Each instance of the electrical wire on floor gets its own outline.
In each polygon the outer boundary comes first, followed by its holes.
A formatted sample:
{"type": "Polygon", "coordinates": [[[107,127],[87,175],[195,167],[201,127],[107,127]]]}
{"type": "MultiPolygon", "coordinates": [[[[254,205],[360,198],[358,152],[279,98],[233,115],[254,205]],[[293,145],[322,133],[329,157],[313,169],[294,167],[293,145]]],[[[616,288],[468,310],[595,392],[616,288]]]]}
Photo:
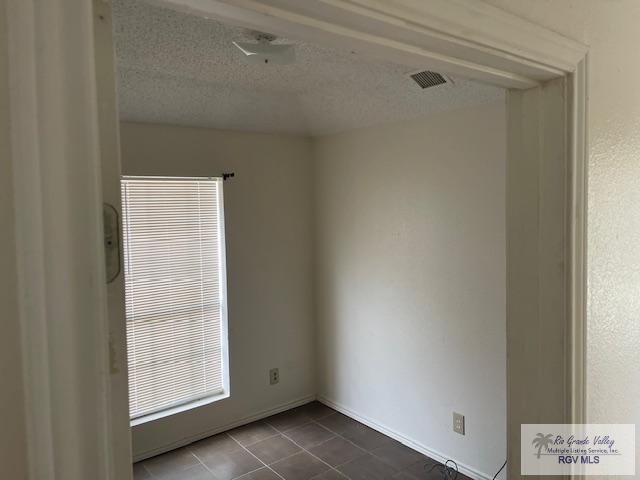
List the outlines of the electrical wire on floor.
{"type": "MultiPolygon", "coordinates": [[[[458,467],[457,463],[453,460],[449,459],[443,464],[439,463],[433,464],[426,472],[428,476],[434,469],[440,469],[442,476],[443,480],[456,480],[458,475],[458,467]]],[[[425,465],[425,469],[428,467],[425,465]]]]}
{"type": "MultiPolygon", "coordinates": [[[[443,480],[456,480],[458,476],[459,471],[457,463],[453,460],[449,459],[444,464],[438,463],[431,465],[428,469],[426,473],[428,475],[435,469],[439,469],[441,472],[443,480]]],[[[507,463],[507,459],[505,461],[498,471],[494,475],[492,480],[496,480],[496,479],[500,473],[505,467],[507,463]]],[[[426,470],[429,465],[425,465],[426,470]]]]}

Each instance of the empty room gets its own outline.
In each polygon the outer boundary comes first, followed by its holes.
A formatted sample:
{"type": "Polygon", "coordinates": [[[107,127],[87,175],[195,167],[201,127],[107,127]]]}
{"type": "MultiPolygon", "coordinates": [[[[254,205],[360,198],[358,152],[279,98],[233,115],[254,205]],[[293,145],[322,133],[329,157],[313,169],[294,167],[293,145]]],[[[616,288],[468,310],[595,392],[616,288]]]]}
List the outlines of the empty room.
{"type": "Polygon", "coordinates": [[[113,36],[120,128],[122,227],[122,273],[111,284],[110,305],[121,305],[128,365],[120,374],[128,392],[132,444],[131,448],[136,479],[351,479],[492,478],[506,459],[505,183],[506,141],[505,93],[502,89],[441,72],[415,69],[353,50],[308,43],[144,2],[119,0],[113,3],[113,36]]]}

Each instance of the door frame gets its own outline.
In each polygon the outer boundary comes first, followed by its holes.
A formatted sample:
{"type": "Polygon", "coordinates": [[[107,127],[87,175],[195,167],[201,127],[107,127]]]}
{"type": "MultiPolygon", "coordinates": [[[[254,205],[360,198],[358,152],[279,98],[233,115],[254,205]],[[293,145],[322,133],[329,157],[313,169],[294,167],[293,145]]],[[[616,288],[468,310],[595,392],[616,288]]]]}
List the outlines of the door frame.
{"type": "MultiPolygon", "coordinates": [[[[510,479],[519,477],[519,423],[579,423],[585,421],[586,276],[587,46],[476,0],[319,0],[151,0],[158,4],[306,41],[351,49],[410,66],[438,70],[509,88],[508,100],[507,325],[507,438],[510,479]],[[552,392],[557,404],[532,400],[532,382],[537,391],[552,392]],[[536,352],[551,351],[547,362],[538,362],[536,352]]],[[[122,314],[108,315],[102,242],[103,175],[106,169],[119,169],[113,83],[104,81],[105,61],[113,62],[113,50],[105,50],[99,33],[111,19],[101,10],[110,0],[48,0],[9,0],[5,3],[8,37],[4,50],[9,68],[9,108],[4,126],[9,131],[15,222],[9,226],[16,240],[17,283],[30,478],[66,479],[87,478],[121,480],[131,458],[114,447],[130,442],[121,426],[128,417],[122,385],[114,385],[113,368],[125,363],[125,348],[110,348],[110,335],[122,328],[122,314]]]]}

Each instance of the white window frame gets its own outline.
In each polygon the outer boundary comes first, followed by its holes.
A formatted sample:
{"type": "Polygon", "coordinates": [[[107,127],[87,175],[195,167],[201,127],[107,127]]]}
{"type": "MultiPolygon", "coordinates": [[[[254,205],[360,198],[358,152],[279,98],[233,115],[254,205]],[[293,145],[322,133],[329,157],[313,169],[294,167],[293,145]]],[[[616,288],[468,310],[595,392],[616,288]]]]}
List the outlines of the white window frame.
{"type": "MultiPolygon", "coordinates": [[[[224,197],[224,182],[222,177],[164,176],[142,175],[122,175],[121,180],[138,180],[169,181],[182,180],[205,181],[216,180],[220,182],[219,191],[219,214],[218,233],[221,240],[220,251],[220,295],[221,313],[220,311],[222,358],[221,362],[222,368],[222,391],[212,394],[188,400],[182,403],[129,419],[132,427],[216,402],[230,397],[229,341],[228,328],[227,275],[225,218],[224,197]]],[[[123,204],[123,215],[127,214],[123,204]]]]}

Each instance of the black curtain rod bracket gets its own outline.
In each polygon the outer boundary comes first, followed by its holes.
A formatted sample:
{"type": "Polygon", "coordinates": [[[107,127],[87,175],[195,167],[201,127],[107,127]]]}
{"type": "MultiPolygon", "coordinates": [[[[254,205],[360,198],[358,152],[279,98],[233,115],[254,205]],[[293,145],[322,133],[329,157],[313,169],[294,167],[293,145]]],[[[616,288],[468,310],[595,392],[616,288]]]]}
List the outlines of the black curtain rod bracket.
{"type": "Polygon", "coordinates": [[[226,181],[227,179],[235,177],[235,173],[234,172],[230,172],[228,173],[222,173],[222,177],[223,181],[226,181]]]}

